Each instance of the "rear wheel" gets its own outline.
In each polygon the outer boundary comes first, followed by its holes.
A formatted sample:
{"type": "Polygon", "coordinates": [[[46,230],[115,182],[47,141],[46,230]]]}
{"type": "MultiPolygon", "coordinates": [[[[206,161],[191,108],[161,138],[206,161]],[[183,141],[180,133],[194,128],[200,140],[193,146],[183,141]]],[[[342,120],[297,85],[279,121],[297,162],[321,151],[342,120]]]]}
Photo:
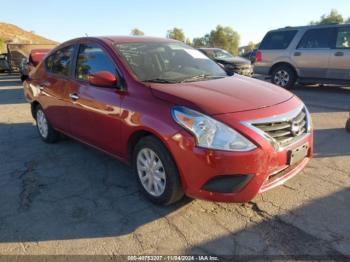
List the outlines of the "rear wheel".
{"type": "Polygon", "coordinates": [[[139,141],[136,146],[133,155],[133,167],[143,192],[146,197],[156,204],[165,205],[171,204],[181,199],[184,193],[182,189],[178,172],[175,164],[169,152],[159,140],[152,136],[147,136],[139,141]]]}
{"type": "Polygon", "coordinates": [[[38,105],[35,110],[35,117],[37,129],[40,136],[43,141],[47,143],[52,143],[56,142],[59,138],[59,133],[52,127],[47,118],[41,106],[39,105],[38,105]]]}
{"type": "Polygon", "coordinates": [[[296,75],[294,71],[290,66],[282,65],[283,66],[278,66],[277,68],[273,70],[271,78],[272,83],[273,83],[287,89],[289,89],[293,87],[295,83],[296,79],[296,75]]]}

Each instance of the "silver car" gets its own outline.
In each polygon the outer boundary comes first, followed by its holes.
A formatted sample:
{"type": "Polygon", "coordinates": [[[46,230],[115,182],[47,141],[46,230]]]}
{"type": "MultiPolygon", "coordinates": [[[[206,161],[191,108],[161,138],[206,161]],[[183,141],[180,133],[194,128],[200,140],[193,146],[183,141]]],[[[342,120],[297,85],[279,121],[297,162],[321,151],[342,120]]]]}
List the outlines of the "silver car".
{"type": "Polygon", "coordinates": [[[266,34],[261,43],[256,55],[256,62],[254,68],[254,73],[271,76],[271,82],[286,88],[291,88],[296,81],[303,84],[312,84],[316,83],[325,84],[350,84],[350,24],[332,24],[328,25],[318,25],[298,27],[288,27],[271,31],[266,34]]]}

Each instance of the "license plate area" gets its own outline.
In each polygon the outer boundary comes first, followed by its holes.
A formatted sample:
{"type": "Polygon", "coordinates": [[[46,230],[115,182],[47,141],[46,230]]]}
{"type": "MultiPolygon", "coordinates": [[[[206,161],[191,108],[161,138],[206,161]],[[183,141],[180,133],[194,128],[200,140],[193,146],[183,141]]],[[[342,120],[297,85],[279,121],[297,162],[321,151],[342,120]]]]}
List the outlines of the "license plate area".
{"type": "Polygon", "coordinates": [[[288,165],[292,166],[293,165],[301,161],[307,156],[308,152],[308,144],[304,144],[304,145],[298,147],[292,150],[288,151],[288,165]]]}

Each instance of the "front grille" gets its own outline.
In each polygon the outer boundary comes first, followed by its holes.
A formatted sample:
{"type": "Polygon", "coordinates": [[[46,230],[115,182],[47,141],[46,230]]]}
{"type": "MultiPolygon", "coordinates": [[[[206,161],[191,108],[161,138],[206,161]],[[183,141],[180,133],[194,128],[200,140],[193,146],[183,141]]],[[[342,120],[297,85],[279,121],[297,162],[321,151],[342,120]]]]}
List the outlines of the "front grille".
{"type": "Polygon", "coordinates": [[[243,64],[241,65],[237,65],[233,67],[233,71],[241,75],[250,76],[252,75],[253,71],[251,65],[247,64],[243,64]]]}
{"type": "Polygon", "coordinates": [[[251,69],[251,65],[249,64],[234,64],[233,67],[235,70],[249,70],[251,69]]]}
{"type": "Polygon", "coordinates": [[[304,108],[297,112],[296,111],[296,115],[288,117],[281,117],[281,119],[276,118],[272,121],[264,122],[258,122],[252,123],[252,125],[262,131],[275,141],[280,147],[284,147],[289,145],[296,141],[308,131],[308,119],[307,112],[305,108],[304,108]]]}

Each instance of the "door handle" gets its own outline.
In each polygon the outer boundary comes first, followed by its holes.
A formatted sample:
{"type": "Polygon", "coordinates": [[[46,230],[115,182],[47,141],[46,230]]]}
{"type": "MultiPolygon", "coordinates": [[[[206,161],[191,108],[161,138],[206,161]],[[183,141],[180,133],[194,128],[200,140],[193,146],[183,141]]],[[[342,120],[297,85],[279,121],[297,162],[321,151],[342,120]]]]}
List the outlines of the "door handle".
{"type": "Polygon", "coordinates": [[[69,97],[74,101],[78,100],[79,98],[79,96],[77,94],[73,93],[68,95],[70,96],[69,97]]]}
{"type": "Polygon", "coordinates": [[[301,52],[296,52],[295,51],[294,56],[301,56],[301,52]]]}
{"type": "Polygon", "coordinates": [[[334,53],[334,56],[343,56],[345,54],[342,52],[338,52],[334,53]]]}

